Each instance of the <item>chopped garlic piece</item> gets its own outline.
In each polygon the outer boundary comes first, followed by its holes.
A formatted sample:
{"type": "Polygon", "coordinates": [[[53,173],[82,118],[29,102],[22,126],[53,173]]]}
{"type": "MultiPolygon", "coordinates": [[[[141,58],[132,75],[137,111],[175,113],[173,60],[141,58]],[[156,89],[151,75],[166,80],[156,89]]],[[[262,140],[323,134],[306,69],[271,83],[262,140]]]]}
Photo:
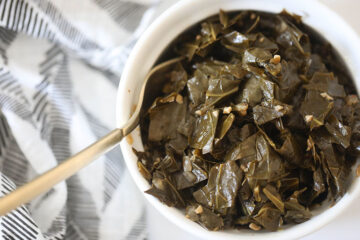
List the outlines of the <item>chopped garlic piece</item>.
{"type": "Polygon", "coordinates": [[[345,100],[347,105],[350,106],[358,103],[359,101],[358,97],[356,96],[358,95],[351,95],[347,96],[345,100]]]}
{"type": "Polygon", "coordinates": [[[230,106],[228,107],[224,107],[223,112],[224,114],[228,114],[231,113],[232,109],[232,107],[230,106]]]}
{"type": "Polygon", "coordinates": [[[178,94],[176,97],[176,101],[177,103],[182,104],[183,103],[183,99],[182,95],[178,94]]]}
{"type": "Polygon", "coordinates": [[[334,97],[332,97],[328,94],[325,92],[324,92],[320,94],[322,97],[329,101],[335,100],[332,98],[334,97]]]}
{"type": "Polygon", "coordinates": [[[249,226],[249,228],[255,231],[257,231],[261,230],[261,226],[258,225],[254,223],[250,223],[249,226]]]}
{"type": "Polygon", "coordinates": [[[274,56],[270,61],[270,63],[277,64],[281,62],[281,56],[279,55],[274,55],[274,56]]]}
{"type": "Polygon", "coordinates": [[[276,111],[280,111],[284,109],[284,107],[280,105],[276,105],[274,108],[276,111]]]}
{"type": "Polygon", "coordinates": [[[203,208],[200,204],[195,210],[196,215],[197,214],[199,214],[203,213],[203,208]]]}
{"type": "Polygon", "coordinates": [[[305,117],[305,121],[306,123],[310,123],[313,119],[313,115],[306,115],[305,117]]]}

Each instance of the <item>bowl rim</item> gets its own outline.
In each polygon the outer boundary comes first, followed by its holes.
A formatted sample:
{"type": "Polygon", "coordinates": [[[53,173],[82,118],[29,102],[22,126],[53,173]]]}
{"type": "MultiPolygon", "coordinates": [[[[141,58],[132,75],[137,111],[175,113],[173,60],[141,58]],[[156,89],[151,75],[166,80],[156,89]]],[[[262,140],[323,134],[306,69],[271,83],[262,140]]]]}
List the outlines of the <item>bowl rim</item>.
{"type": "MultiPolygon", "coordinates": [[[[334,29],[341,29],[342,36],[348,40],[344,42],[329,38],[333,37],[334,32],[324,32],[320,25],[308,24],[329,40],[342,56],[354,80],[356,87],[359,93],[360,81],[360,55],[355,52],[360,53],[360,40],[358,36],[350,26],[340,17],[326,6],[317,1],[309,0],[296,1],[278,0],[273,0],[271,7],[265,3],[268,0],[242,0],[242,4],[246,4],[246,8],[239,8],[240,4],[234,0],[219,0],[183,0],[178,2],[163,13],[151,24],[138,41],[131,52],[122,74],[118,90],[116,108],[117,126],[120,128],[130,115],[131,107],[133,100],[137,99],[135,82],[133,80],[134,73],[140,80],[144,77],[160,54],[153,54],[147,55],[149,49],[153,49],[153,53],[160,50],[153,47],[156,40],[160,41],[158,36],[166,29],[166,23],[176,22],[176,18],[183,12],[189,13],[202,4],[208,3],[222,4],[224,10],[232,9],[232,5],[237,7],[232,10],[243,10],[248,9],[275,12],[279,12],[279,5],[284,7],[290,11],[302,15],[306,24],[310,7],[316,9],[324,16],[328,17],[327,21],[335,26],[334,29]],[[141,61],[146,56],[149,60],[139,68],[137,62],[141,61]]],[[[355,179],[348,191],[334,206],[328,209],[304,223],[292,226],[282,231],[255,233],[247,232],[235,233],[226,231],[212,232],[204,229],[197,224],[185,218],[183,213],[174,208],[170,208],[163,204],[155,198],[147,194],[143,194],[150,203],[169,220],[184,230],[199,237],[211,239],[258,239],[256,240],[272,238],[284,239],[293,239],[302,237],[311,233],[319,229],[334,219],[356,199],[360,196],[360,179],[355,179]]],[[[123,140],[120,145],[127,168],[140,191],[144,192],[150,186],[138,171],[136,165],[136,159],[127,141],[123,140]]],[[[168,35],[173,35],[171,40],[185,29],[175,31],[170,29],[168,35]]],[[[195,14],[190,17],[189,22],[196,23],[205,17],[197,18],[195,14]]],[[[134,133],[139,137],[141,132],[137,129],[134,133]]],[[[162,50],[168,45],[163,45],[162,50]]],[[[137,85],[141,82],[138,80],[137,85]]]]}

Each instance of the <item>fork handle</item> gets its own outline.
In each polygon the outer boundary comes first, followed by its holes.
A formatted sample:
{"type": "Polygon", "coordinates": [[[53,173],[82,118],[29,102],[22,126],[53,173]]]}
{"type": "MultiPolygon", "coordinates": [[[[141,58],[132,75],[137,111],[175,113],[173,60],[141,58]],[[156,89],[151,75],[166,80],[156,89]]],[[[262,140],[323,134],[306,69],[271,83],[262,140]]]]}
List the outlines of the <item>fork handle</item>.
{"type": "Polygon", "coordinates": [[[0,216],[3,216],[21,205],[30,201],[41,194],[51,189],[55,185],[73,175],[88,164],[90,163],[101,155],[112,149],[116,144],[120,142],[124,136],[124,130],[119,128],[112,131],[91,145],[75,155],[69,158],[57,166],[44,173],[21,187],[0,199],[0,216]]]}

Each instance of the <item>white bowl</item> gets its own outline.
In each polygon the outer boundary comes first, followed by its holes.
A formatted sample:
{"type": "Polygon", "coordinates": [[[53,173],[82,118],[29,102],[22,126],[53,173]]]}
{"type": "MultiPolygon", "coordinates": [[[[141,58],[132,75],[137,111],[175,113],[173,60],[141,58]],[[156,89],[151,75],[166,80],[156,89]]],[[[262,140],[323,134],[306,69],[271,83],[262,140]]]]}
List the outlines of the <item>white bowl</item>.
{"type": "MultiPolygon", "coordinates": [[[[342,56],[352,75],[358,90],[360,85],[360,40],[354,31],[335,13],[320,3],[314,0],[291,1],[287,0],[182,0],[161,15],[146,31],[139,40],[131,53],[123,72],[118,91],[117,108],[117,123],[119,128],[129,117],[133,107],[137,102],[139,90],[146,75],[165,48],[173,39],[190,26],[205,18],[218,13],[219,9],[228,10],[257,10],[277,13],[284,9],[302,16],[305,23],[312,27],[325,37],[337,50],[342,56]]],[[[338,216],[345,208],[350,206],[360,193],[360,180],[351,175],[353,179],[352,183],[344,197],[334,206],[330,208],[326,206],[316,211],[310,220],[302,224],[290,226],[283,230],[276,232],[254,232],[247,230],[233,230],[214,232],[207,231],[199,225],[185,218],[183,212],[175,208],[169,208],[152,196],[145,194],[145,196],[153,206],[171,221],[186,231],[205,239],[214,240],[222,239],[231,240],[269,239],[286,240],[299,238],[317,230],[338,216]]],[[[120,145],[127,166],[138,188],[143,192],[151,187],[138,171],[136,163],[138,158],[132,152],[132,146],[138,149],[142,148],[139,128],[132,133],[133,145],[124,140],[120,145]]]]}

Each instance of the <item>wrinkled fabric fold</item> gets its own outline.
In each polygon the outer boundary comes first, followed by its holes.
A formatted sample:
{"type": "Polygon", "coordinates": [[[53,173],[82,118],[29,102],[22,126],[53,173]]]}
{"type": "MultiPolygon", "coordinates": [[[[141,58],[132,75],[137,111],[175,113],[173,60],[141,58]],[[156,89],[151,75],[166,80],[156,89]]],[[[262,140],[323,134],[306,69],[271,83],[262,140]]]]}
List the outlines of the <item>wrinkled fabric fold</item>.
{"type": "MultiPolygon", "coordinates": [[[[47,170],[53,167],[102,136],[115,127],[115,102],[118,83],[126,60],[136,41],[156,15],[171,3],[154,0],[85,0],[77,1],[55,0],[0,0],[0,196],[5,195],[47,170]]],[[[120,149],[115,149],[99,159],[66,181],[55,186],[46,194],[0,218],[0,239],[142,239],[146,238],[145,211],[142,198],[125,167],[120,149]]]]}

